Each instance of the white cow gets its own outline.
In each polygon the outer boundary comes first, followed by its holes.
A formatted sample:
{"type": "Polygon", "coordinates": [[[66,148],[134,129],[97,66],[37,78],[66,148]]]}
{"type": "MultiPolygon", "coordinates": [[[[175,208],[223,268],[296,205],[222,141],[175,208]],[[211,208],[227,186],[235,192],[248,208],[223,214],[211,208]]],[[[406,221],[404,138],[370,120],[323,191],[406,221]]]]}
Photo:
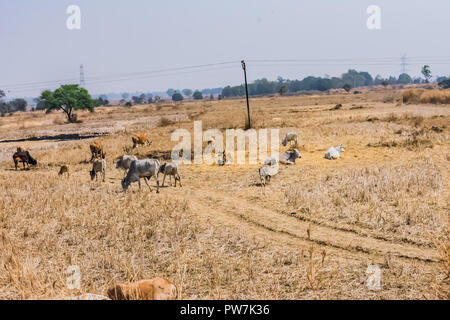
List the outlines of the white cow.
{"type": "Polygon", "coordinates": [[[345,151],[343,146],[341,144],[336,147],[332,147],[326,151],[325,156],[326,159],[333,160],[340,158],[340,153],[345,151]]]}
{"type": "Polygon", "coordinates": [[[157,184],[157,193],[159,193],[159,183],[158,176],[160,165],[159,161],[154,159],[147,159],[143,160],[136,160],[132,161],[131,165],[126,177],[121,182],[123,190],[126,191],[131,184],[132,183],[137,181],[140,189],[141,187],[140,179],[143,178],[150,190],[151,193],[153,191],[147,181],[152,177],[155,177],[157,184]]]}

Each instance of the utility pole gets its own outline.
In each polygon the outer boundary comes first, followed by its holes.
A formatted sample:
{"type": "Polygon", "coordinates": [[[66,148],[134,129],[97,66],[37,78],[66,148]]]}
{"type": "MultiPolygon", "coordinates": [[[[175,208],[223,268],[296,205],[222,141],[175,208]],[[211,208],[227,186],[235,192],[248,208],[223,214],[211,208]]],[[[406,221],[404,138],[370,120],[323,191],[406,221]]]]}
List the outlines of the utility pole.
{"type": "Polygon", "coordinates": [[[84,70],[84,66],[82,63],[80,66],[80,87],[85,87],[85,79],[84,70]]]}
{"type": "Polygon", "coordinates": [[[246,65],[244,60],[241,61],[241,62],[243,70],[244,70],[245,85],[246,95],[247,110],[248,116],[248,123],[246,127],[246,129],[251,129],[250,111],[249,100],[248,89],[247,78],[246,69],[246,65]]]}
{"type": "Polygon", "coordinates": [[[401,58],[401,71],[402,75],[403,73],[407,73],[407,58],[405,53],[401,58]]]}

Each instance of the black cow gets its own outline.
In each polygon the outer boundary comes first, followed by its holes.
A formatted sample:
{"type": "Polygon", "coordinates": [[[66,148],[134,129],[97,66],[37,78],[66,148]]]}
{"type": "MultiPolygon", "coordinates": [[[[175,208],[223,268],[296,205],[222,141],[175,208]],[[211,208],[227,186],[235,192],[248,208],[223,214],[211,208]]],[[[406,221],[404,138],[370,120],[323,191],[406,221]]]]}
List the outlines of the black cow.
{"type": "Polygon", "coordinates": [[[25,164],[30,165],[37,165],[37,161],[32,157],[28,151],[18,151],[13,155],[14,165],[15,163],[15,168],[17,171],[19,162],[21,162],[23,163],[23,167],[25,170],[25,164]]]}

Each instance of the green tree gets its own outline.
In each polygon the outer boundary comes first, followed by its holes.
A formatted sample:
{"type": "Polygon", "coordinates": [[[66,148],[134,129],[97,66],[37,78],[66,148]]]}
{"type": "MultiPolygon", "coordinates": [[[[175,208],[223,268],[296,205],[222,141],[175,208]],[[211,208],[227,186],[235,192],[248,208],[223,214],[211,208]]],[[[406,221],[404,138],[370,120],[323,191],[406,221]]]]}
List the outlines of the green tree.
{"type": "Polygon", "coordinates": [[[345,85],[344,83],[343,89],[347,92],[349,92],[352,88],[352,86],[350,84],[346,83],[345,85]]]}
{"type": "Polygon", "coordinates": [[[279,90],[279,94],[282,96],[286,94],[287,93],[287,89],[286,85],[282,85],[279,90]]]}
{"type": "Polygon", "coordinates": [[[401,84],[408,84],[412,83],[412,79],[408,74],[404,73],[400,74],[400,75],[398,79],[398,83],[401,84]]]}
{"type": "Polygon", "coordinates": [[[442,81],[438,83],[441,88],[445,89],[449,89],[450,87],[450,76],[448,79],[442,80],[442,81]]]}
{"type": "Polygon", "coordinates": [[[193,99],[196,100],[201,100],[203,99],[203,95],[200,91],[196,90],[193,95],[193,99]]]}
{"type": "Polygon", "coordinates": [[[28,105],[26,100],[21,98],[18,98],[13,100],[9,103],[14,111],[26,111],[26,109],[27,105],[28,105]]]}
{"type": "Polygon", "coordinates": [[[175,92],[175,90],[170,88],[170,90],[169,88],[166,92],[169,97],[172,97],[175,92]]]}
{"type": "Polygon", "coordinates": [[[184,96],[188,97],[192,96],[193,92],[191,89],[183,89],[182,92],[184,96]]]}
{"type": "Polygon", "coordinates": [[[429,83],[429,81],[431,78],[432,77],[431,72],[429,65],[424,65],[421,71],[421,72],[425,79],[426,83],[429,83]]]}
{"type": "Polygon", "coordinates": [[[172,96],[172,100],[176,102],[178,101],[182,101],[184,99],[182,94],[181,94],[177,92],[175,92],[172,96]]]}
{"type": "Polygon", "coordinates": [[[57,89],[53,92],[49,90],[44,91],[39,98],[45,103],[46,108],[46,112],[49,113],[53,110],[59,110],[63,111],[66,115],[69,122],[73,122],[76,118],[73,113],[74,110],[88,110],[93,112],[94,105],[94,101],[86,89],[82,88],[75,84],[70,85],[63,85],[57,89]]]}

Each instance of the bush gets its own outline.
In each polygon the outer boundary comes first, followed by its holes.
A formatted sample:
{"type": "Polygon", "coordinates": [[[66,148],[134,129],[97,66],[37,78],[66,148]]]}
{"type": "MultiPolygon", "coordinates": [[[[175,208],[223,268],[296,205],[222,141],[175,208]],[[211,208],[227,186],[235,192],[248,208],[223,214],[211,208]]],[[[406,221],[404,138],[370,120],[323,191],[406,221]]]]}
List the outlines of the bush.
{"type": "Polygon", "coordinates": [[[193,99],[196,100],[202,100],[203,98],[203,94],[199,91],[195,91],[193,95],[193,99]]]}
{"type": "Polygon", "coordinates": [[[183,101],[184,98],[183,97],[180,93],[177,92],[172,95],[172,100],[176,102],[183,101]]]}

